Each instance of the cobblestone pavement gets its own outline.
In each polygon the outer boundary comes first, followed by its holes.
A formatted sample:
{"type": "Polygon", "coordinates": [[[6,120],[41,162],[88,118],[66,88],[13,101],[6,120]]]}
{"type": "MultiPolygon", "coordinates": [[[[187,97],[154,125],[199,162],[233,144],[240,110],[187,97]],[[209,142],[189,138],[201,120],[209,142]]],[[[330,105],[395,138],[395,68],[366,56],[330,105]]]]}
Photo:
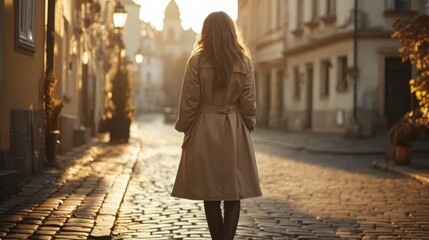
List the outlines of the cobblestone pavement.
{"type": "Polygon", "coordinates": [[[67,155],[61,156],[59,162],[60,168],[49,168],[29,182],[15,195],[0,203],[0,239],[40,239],[44,240],[55,239],[84,239],[110,236],[112,227],[140,149],[140,142],[134,141],[128,144],[112,145],[102,140],[77,149],[67,155]]]}
{"type": "MultiPolygon", "coordinates": [[[[169,197],[179,161],[182,135],[174,131],[172,125],[164,125],[158,115],[151,115],[134,125],[132,131],[134,138],[129,144],[111,145],[103,140],[77,149],[73,152],[61,157],[61,168],[50,168],[29,182],[15,195],[0,203],[0,239],[108,239],[112,236],[116,239],[210,239],[201,202],[177,199],[169,197]]],[[[346,156],[313,154],[305,151],[293,151],[263,141],[255,143],[255,147],[264,197],[244,200],[236,239],[429,239],[429,187],[409,178],[372,168],[370,164],[381,156],[346,156]]]]}
{"type": "MultiPolygon", "coordinates": [[[[288,150],[280,147],[257,143],[255,146],[264,197],[244,200],[236,239],[429,239],[429,187],[409,178],[372,168],[370,163],[378,157],[317,155],[305,152],[288,150]]],[[[169,197],[179,161],[180,153],[181,134],[175,132],[171,125],[164,125],[160,119],[154,118],[139,124],[139,133],[143,147],[130,181],[112,233],[119,239],[210,239],[201,202],[177,199],[169,197]]]]}

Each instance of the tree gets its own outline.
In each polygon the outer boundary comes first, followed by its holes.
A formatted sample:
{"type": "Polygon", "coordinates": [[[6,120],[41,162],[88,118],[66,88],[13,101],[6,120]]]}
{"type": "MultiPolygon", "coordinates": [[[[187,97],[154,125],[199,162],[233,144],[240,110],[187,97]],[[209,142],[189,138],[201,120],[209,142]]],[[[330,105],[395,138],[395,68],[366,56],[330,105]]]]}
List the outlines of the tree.
{"type": "Polygon", "coordinates": [[[403,62],[408,60],[413,64],[414,64],[418,72],[417,76],[409,81],[410,88],[410,92],[415,95],[419,105],[418,108],[407,114],[415,119],[415,123],[422,127],[429,128],[429,16],[425,15],[420,15],[418,16],[396,20],[394,24],[394,31],[391,36],[399,40],[398,52],[400,53],[403,62]]]}
{"type": "Polygon", "coordinates": [[[43,104],[44,114],[46,129],[45,137],[46,155],[47,160],[50,165],[55,164],[56,160],[56,153],[57,141],[60,133],[59,130],[59,119],[60,113],[63,107],[63,102],[61,99],[55,98],[54,93],[55,88],[57,81],[55,75],[52,71],[47,73],[45,77],[43,97],[43,104]]]}
{"type": "Polygon", "coordinates": [[[117,72],[112,80],[112,117],[110,120],[110,136],[111,140],[123,140],[128,141],[129,135],[130,124],[134,114],[134,108],[132,103],[131,94],[131,86],[129,74],[126,68],[121,66],[117,72]]]}
{"type": "Polygon", "coordinates": [[[45,117],[46,127],[47,132],[59,130],[59,125],[58,127],[60,113],[63,107],[63,101],[54,97],[55,86],[57,83],[57,79],[54,73],[51,72],[47,74],[44,84],[44,92],[43,96],[44,100],[43,104],[45,113],[45,117]]]}

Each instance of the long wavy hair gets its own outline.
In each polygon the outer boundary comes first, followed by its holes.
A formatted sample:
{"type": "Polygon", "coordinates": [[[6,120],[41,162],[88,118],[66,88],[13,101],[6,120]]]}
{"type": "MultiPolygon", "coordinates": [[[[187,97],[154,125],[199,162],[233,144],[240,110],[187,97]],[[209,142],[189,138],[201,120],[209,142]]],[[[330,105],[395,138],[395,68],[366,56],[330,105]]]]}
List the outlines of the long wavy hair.
{"type": "Polygon", "coordinates": [[[200,60],[207,61],[212,65],[213,70],[215,86],[222,88],[226,87],[228,83],[228,78],[232,70],[233,64],[237,63],[244,65],[246,57],[250,59],[250,54],[248,48],[244,42],[240,32],[231,18],[223,11],[215,12],[208,15],[204,21],[201,33],[198,36],[193,53],[193,55],[200,54],[200,60]]]}

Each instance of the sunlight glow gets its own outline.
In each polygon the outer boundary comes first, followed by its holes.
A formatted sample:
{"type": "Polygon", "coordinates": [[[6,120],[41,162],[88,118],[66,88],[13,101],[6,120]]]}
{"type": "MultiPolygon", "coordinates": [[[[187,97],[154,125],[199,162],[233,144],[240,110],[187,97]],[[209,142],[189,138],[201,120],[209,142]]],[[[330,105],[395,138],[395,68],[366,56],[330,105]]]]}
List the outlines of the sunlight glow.
{"type": "MultiPolygon", "coordinates": [[[[215,11],[225,11],[235,21],[237,18],[237,11],[238,5],[237,0],[175,0],[180,10],[181,14],[182,26],[186,29],[192,28],[196,33],[200,32],[203,21],[208,14],[215,11]]],[[[161,31],[163,27],[164,11],[170,0],[134,0],[135,3],[141,5],[140,14],[140,19],[146,22],[149,22],[161,31]]]]}

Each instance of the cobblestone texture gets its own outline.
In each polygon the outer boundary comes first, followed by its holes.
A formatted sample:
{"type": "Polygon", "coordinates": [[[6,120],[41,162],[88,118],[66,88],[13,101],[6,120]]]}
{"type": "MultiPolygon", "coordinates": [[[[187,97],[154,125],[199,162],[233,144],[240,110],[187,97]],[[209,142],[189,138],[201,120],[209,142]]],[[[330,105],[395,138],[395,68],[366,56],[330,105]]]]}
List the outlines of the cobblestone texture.
{"type": "Polygon", "coordinates": [[[140,144],[135,141],[129,144],[113,145],[100,141],[92,145],[83,147],[67,155],[60,157],[60,168],[52,168],[48,169],[28,183],[15,195],[4,201],[0,205],[0,239],[83,239],[110,236],[112,228],[138,154],[140,150],[140,144]]]}
{"type": "MultiPolygon", "coordinates": [[[[314,155],[309,153],[286,150],[279,147],[256,144],[256,152],[264,197],[244,200],[236,239],[429,239],[429,189],[413,180],[372,168],[371,163],[375,157],[314,155]]],[[[201,201],[182,200],[170,197],[170,193],[179,161],[181,136],[173,131],[172,125],[163,125],[159,119],[155,119],[151,122],[145,123],[138,128],[142,137],[143,149],[130,182],[113,231],[117,239],[210,239],[201,201]]]]}
{"type": "MultiPolygon", "coordinates": [[[[88,147],[83,147],[62,157],[62,169],[50,168],[23,186],[20,192],[0,203],[0,239],[108,239],[112,237],[116,239],[210,239],[201,201],[193,201],[171,198],[170,194],[179,162],[182,135],[174,131],[172,125],[164,125],[158,115],[144,117],[145,122],[138,122],[133,126],[132,133],[135,139],[128,144],[113,145],[100,141],[88,147]]],[[[371,163],[382,156],[347,156],[314,154],[304,151],[293,151],[271,143],[268,134],[267,141],[256,143],[255,147],[264,197],[242,200],[242,210],[236,239],[429,239],[429,187],[412,179],[373,168],[371,163]]]]}

